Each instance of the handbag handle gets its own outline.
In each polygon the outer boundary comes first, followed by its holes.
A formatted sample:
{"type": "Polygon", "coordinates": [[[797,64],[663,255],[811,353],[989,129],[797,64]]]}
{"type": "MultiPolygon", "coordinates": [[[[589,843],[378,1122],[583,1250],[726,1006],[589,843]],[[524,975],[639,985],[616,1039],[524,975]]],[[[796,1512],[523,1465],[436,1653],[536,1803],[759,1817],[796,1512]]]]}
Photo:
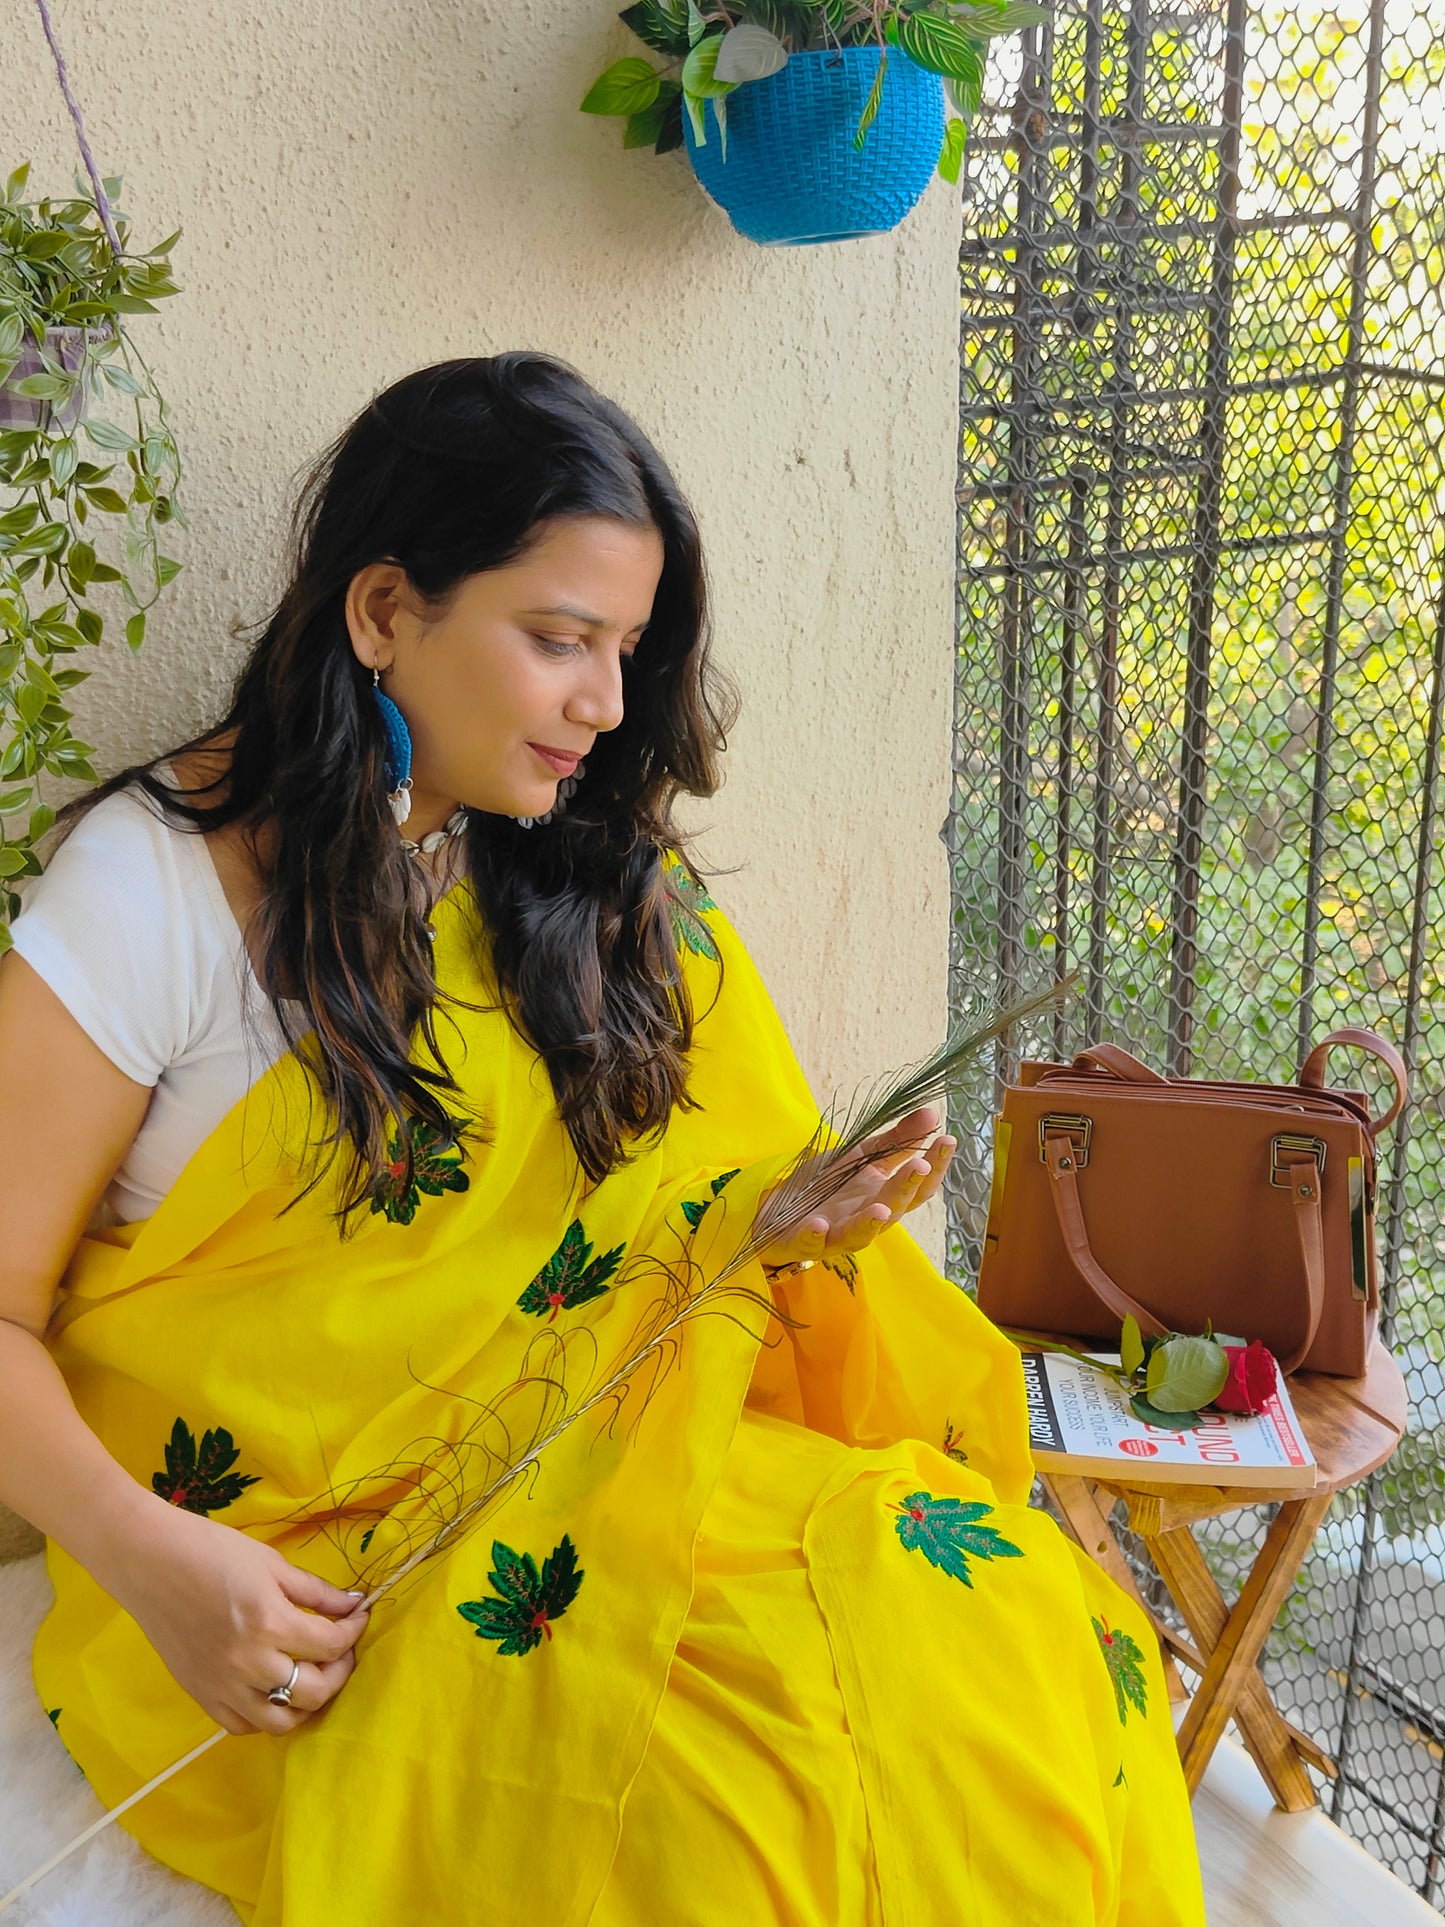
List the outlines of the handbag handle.
{"type": "Polygon", "coordinates": [[[1170,1081],[1124,1049],[1109,1043],[1099,1043],[1084,1049],[1075,1056],[1074,1067],[1106,1069],[1121,1080],[1136,1084],[1165,1085],[1170,1081]]]}
{"type": "MultiPolygon", "coordinates": [[[[1083,1279],[1103,1305],[1121,1320],[1132,1314],[1144,1335],[1161,1337],[1167,1328],[1117,1284],[1098,1262],[1090,1246],[1077,1185],[1077,1146],[1065,1132],[1045,1131],[1044,1142],[1045,1161],[1051,1180],[1050,1191],[1065,1249],[1083,1279]]],[[[1297,1369],[1314,1343],[1324,1308],[1324,1251],[1319,1163],[1311,1153],[1285,1154],[1280,1159],[1288,1169],[1308,1299],[1307,1326],[1302,1342],[1286,1357],[1279,1360],[1280,1370],[1287,1374],[1297,1369]]]]}
{"type": "Polygon", "coordinates": [[[1328,1051],[1336,1045],[1360,1048],[1376,1058],[1389,1070],[1395,1085],[1395,1101],[1383,1116],[1366,1126],[1373,1142],[1401,1113],[1408,1094],[1408,1073],[1404,1059],[1395,1046],[1372,1030],[1353,1027],[1344,1027],[1329,1034],[1312,1049],[1302,1068],[1298,1080],[1301,1087],[1323,1090],[1328,1051]]]}

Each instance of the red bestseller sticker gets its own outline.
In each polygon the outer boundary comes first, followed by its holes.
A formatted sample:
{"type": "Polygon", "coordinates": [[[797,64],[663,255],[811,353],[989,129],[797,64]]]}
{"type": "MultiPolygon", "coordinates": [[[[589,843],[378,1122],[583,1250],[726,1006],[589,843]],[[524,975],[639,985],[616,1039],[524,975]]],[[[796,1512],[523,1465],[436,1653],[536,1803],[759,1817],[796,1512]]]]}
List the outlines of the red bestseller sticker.
{"type": "Polygon", "coordinates": [[[1147,1457],[1158,1455],[1159,1446],[1153,1441],[1148,1439],[1129,1437],[1118,1442],[1119,1450],[1136,1456],[1147,1457]]]}

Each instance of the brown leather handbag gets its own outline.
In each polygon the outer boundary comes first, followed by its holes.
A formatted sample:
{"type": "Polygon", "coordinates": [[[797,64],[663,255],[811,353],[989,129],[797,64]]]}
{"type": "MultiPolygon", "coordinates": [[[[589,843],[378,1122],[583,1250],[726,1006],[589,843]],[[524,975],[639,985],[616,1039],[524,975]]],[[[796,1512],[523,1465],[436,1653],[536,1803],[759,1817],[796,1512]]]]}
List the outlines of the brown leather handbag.
{"type": "Polygon", "coordinates": [[[1328,1035],[1309,1055],[1294,1087],[1164,1078],[1122,1049],[1104,1043],[1082,1051],[1070,1065],[1025,1061],[996,1121],[993,1183],[978,1285],[979,1306],[1001,1326],[1079,1335],[1117,1346],[1124,1314],[1133,1313],[1143,1332],[1215,1330],[1266,1343],[1287,1372],[1301,1368],[1351,1377],[1363,1375],[1378,1321],[1379,1287],[1374,1232],[1375,1142],[1407,1100],[1407,1073],[1399,1051],[1373,1031],[1345,1027],[1328,1035]],[[1374,1121],[1364,1093],[1324,1087],[1326,1057],[1335,1045],[1362,1048],[1387,1065],[1395,1084],[1394,1104],[1374,1121]]]}

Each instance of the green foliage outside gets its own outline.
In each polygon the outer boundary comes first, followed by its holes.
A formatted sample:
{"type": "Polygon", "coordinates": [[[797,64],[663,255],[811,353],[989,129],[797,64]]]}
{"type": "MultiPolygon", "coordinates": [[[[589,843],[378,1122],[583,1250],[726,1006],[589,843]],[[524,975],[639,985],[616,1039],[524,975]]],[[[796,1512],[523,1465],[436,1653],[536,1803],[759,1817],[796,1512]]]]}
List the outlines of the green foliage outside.
{"type": "MultiPolygon", "coordinates": [[[[1438,757],[1435,831],[1421,853],[1445,520],[1445,38],[1420,13],[1389,6],[1378,168],[1359,302],[1352,308],[1355,235],[1349,219],[1320,217],[1357,201],[1366,29],[1338,12],[1274,5],[1251,13],[1240,215],[1297,224],[1245,229],[1235,242],[1213,618],[1191,1074],[1287,1081],[1298,1071],[1305,948],[1317,947],[1308,1036],[1354,1022],[1404,1042],[1413,946],[1417,948],[1413,1092],[1407,1135],[1385,1140],[1379,1199],[1381,1242],[1397,1209],[1394,1342],[1416,1363],[1445,1361],[1445,1008],[1445,862],[1438,757]],[[1310,827],[1323,774],[1316,925],[1308,919],[1310,827]]],[[[1015,226],[1019,151],[976,155],[965,261],[953,958],[958,1002],[984,1001],[999,987],[1001,898],[1017,905],[1018,979],[1026,987],[1103,952],[1102,1020],[1092,1026],[1080,998],[1061,1027],[1020,1040],[1024,1056],[1069,1054],[1093,1031],[1166,1066],[1190,593],[1210,369],[1209,296],[1218,258],[1210,221],[1221,184],[1218,141],[1141,144],[1148,163],[1131,179],[1118,147],[1100,149],[1098,209],[1133,212],[1139,239],[1079,242],[1078,156],[1061,147],[1033,165],[1034,232],[1052,226],[1053,242],[1025,263],[1015,226]],[[1019,448],[1009,408],[1030,388],[1049,402],[1032,444],[1031,522],[1021,635],[1025,814],[1017,864],[1001,876],[1007,588],[999,563],[1011,535],[1000,487],[1019,448]],[[1033,362],[1021,370],[1016,301],[1021,267],[1035,275],[1033,362]],[[1107,650],[1112,640],[1118,698],[1112,770],[1100,768],[1107,650]],[[1073,727],[1064,730],[1069,633],[1076,653],[1073,727]],[[1108,404],[1123,369],[1135,386],[1128,406],[1108,404]],[[1197,232],[1157,231],[1189,215],[1197,232]]],[[[1149,50],[1150,116],[1202,127],[1218,112],[1218,56],[1164,23],[1149,50]]],[[[1415,1432],[1376,1488],[1387,1532],[1445,1523],[1445,1428],[1415,1432]]],[[[987,1201],[989,1080],[961,1118],[965,1159],[953,1213],[955,1275],[971,1281],[987,1201]]],[[[1084,15],[1060,9],[1056,28],[1054,98],[1083,97],[1084,15]]],[[[1124,9],[1105,12],[1099,113],[1125,111],[1124,9]]],[[[1374,1069],[1341,1055],[1334,1078],[1384,1094],[1374,1069]]]]}

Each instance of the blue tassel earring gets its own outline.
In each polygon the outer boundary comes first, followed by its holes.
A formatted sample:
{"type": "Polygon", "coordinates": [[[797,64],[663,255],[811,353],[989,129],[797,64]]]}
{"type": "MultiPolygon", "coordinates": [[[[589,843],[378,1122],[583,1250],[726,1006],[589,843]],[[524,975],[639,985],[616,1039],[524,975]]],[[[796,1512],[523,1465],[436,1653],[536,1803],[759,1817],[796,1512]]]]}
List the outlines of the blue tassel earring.
{"type": "Polygon", "coordinates": [[[386,742],[384,773],[388,794],[388,802],[398,827],[406,823],[411,809],[411,781],[412,745],[409,731],[401,711],[379,687],[379,670],[373,665],[373,695],[381,716],[386,742]]]}

